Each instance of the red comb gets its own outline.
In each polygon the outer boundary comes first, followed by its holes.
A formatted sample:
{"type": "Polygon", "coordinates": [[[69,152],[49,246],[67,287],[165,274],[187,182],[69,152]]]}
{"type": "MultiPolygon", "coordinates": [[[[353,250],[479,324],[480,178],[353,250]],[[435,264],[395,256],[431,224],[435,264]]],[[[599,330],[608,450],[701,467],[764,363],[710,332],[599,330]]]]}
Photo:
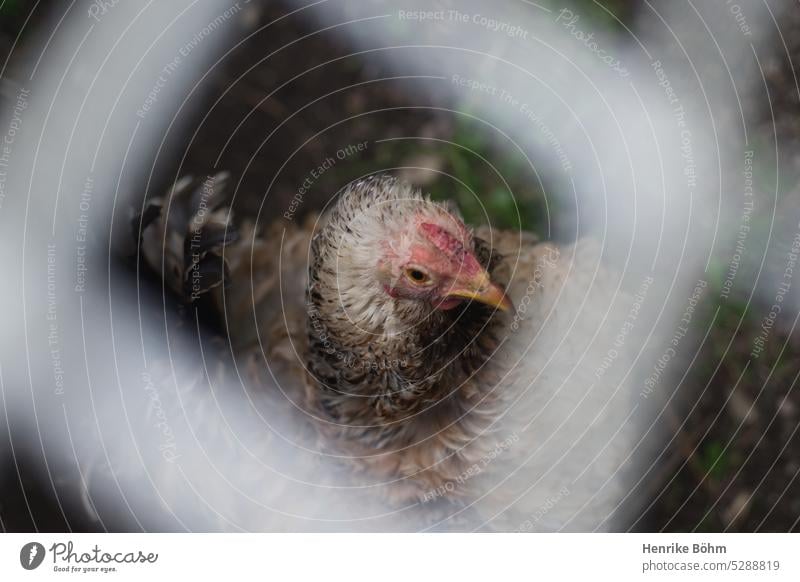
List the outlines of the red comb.
{"type": "Polygon", "coordinates": [[[450,258],[453,263],[468,276],[474,276],[482,270],[481,266],[477,261],[472,252],[468,250],[460,240],[454,236],[446,229],[439,225],[431,223],[421,223],[420,227],[426,238],[432,243],[441,251],[450,258]]]}

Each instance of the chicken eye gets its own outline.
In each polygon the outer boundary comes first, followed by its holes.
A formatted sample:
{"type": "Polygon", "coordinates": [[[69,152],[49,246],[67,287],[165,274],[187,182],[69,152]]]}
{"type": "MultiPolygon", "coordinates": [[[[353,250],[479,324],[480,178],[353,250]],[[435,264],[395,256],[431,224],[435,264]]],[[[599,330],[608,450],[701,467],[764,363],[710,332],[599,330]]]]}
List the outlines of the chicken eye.
{"type": "Polygon", "coordinates": [[[406,269],[406,276],[414,283],[419,285],[428,283],[430,281],[430,277],[424,272],[418,269],[412,268],[406,269]]]}

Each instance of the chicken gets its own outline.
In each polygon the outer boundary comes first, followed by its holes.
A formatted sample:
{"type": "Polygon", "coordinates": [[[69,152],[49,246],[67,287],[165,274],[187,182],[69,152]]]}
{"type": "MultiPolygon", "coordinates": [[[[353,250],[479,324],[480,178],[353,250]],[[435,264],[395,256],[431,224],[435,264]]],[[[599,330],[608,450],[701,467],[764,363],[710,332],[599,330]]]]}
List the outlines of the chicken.
{"type": "Polygon", "coordinates": [[[181,181],[166,200],[153,202],[136,224],[146,262],[162,276],[166,284],[189,301],[207,293],[220,314],[227,336],[254,386],[280,386],[280,399],[315,436],[320,451],[339,458],[355,478],[377,485],[383,497],[396,505],[437,502],[475,511],[494,529],[519,529],[557,496],[565,522],[581,530],[602,522],[593,506],[609,512],[624,491],[610,479],[590,482],[586,494],[570,496],[577,478],[617,474],[629,450],[627,407],[615,402],[617,381],[611,373],[598,374],[595,360],[605,351],[618,323],[611,305],[619,293],[616,278],[599,267],[599,248],[588,242],[562,248],[525,233],[468,227],[453,206],[432,201],[414,188],[383,174],[348,184],[327,216],[312,215],[301,225],[279,220],[261,234],[251,223],[242,223],[236,235],[220,194],[226,176],[220,175],[201,184],[181,181]],[[582,310],[588,289],[605,304],[605,311],[582,310]],[[552,472],[566,458],[574,466],[552,472]],[[587,440],[577,451],[575,440],[587,440]]]}

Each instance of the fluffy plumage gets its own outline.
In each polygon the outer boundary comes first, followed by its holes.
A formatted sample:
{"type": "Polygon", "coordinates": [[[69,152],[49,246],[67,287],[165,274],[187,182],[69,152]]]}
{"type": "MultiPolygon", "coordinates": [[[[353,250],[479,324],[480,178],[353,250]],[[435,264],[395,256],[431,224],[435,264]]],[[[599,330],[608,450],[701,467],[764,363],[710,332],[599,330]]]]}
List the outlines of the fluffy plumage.
{"type": "MultiPolygon", "coordinates": [[[[377,176],[348,185],[327,217],[311,216],[303,225],[279,221],[260,234],[250,223],[241,225],[237,243],[222,235],[213,254],[224,258],[227,286],[212,289],[229,337],[254,384],[271,385],[274,378],[301,422],[316,432],[319,449],[340,459],[357,478],[379,485],[385,497],[398,504],[435,501],[468,506],[500,529],[520,529],[525,518],[570,484],[575,476],[591,475],[598,462],[621,464],[628,442],[599,450],[589,442],[582,455],[563,444],[547,443],[566,426],[572,438],[622,439],[628,431],[615,408],[614,374],[589,378],[617,323],[611,304],[617,292],[615,279],[599,268],[597,248],[588,243],[561,249],[526,233],[494,231],[486,226],[473,232],[451,206],[432,202],[416,190],[389,177],[377,176]],[[422,232],[445,257],[459,257],[461,270],[485,271],[499,289],[505,289],[517,308],[505,312],[477,301],[456,301],[445,306],[413,295],[399,296],[379,273],[381,256],[408,255],[403,233],[414,216],[424,216],[422,232]],[[608,306],[606,313],[583,312],[580,300],[590,290],[608,306]],[[579,465],[552,476],[553,465],[573,456],[579,465]],[[587,412],[574,413],[586,404],[593,422],[586,425],[587,412]]],[[[180,259],[186,236],[171,230],[169,217],[164,216],[147,224],[143,234],[145,248],[154,234],[168,242],[166,268],[184,275],[165,279],[176,291],[185,294],[195,266],[180,259]]],[[[620,489],[607,481],[590,487],[588,493],[559,501],[563,509],[574,510],[573,525],[580,529],[599,520],[574,519],[592,502],[608,509],[620,489]]],[[[145,251],[147,262],[160,271],[160,259],[145,251]]]]}

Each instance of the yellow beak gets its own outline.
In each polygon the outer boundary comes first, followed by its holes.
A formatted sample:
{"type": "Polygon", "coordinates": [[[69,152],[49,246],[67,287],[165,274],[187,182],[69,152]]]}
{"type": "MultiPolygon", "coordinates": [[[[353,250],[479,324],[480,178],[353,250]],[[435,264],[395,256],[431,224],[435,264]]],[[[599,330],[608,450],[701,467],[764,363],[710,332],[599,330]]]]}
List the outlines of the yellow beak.
{"type": "Polygon", "coordinates": [[[508,311],[513,309],[513,304],[501,287],[491,281],[490,277],[486,272],[482,272],[472,279],[465,281],[456,281],[453,286],[445,295],[447,297],[457,297],[476,301],[498,309],[502,311],[508,311]]]}

